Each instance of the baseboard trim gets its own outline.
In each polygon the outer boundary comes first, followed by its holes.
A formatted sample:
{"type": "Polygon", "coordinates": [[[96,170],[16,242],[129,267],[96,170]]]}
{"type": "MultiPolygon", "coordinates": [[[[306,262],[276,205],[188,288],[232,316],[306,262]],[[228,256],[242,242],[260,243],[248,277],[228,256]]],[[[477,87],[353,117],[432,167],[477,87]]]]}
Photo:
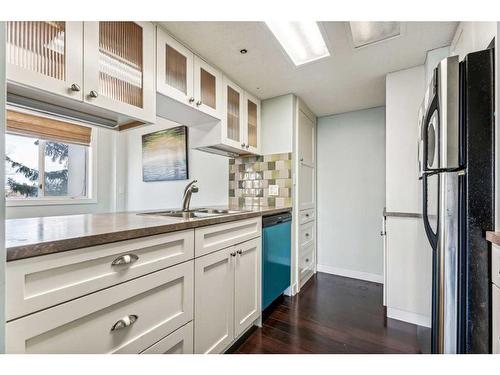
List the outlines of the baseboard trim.
{"type": "Polygon", "coordinates": [[[393,319],[399,320],[421,326],[430,328],[430,317],[420,314],[410,312],[393,308],[387,307],[387,317],[393,319]]]}
{"type": "Polygon", "coordinates": [[[367,281],[379,283],[383,283],[383,275],[374,274],[370,273],[363,272],[344,269],[325,265],[318,264],[317,267],[318,272],[322,272],[351,278],[367,281]]]}

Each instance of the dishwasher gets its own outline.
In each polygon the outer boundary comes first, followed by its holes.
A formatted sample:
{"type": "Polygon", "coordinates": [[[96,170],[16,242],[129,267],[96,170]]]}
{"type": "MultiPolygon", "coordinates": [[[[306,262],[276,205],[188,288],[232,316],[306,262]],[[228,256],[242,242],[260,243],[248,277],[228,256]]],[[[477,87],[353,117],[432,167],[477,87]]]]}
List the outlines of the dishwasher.
{"type": "Polygon", "coordinates": [[[264,216],[262,220],[262,228],[263,233],[262,238],[262,311],[268,307],[290,286],[291,262],[291,226],[292,216],[290,212],[269,216],[264,216]]]}

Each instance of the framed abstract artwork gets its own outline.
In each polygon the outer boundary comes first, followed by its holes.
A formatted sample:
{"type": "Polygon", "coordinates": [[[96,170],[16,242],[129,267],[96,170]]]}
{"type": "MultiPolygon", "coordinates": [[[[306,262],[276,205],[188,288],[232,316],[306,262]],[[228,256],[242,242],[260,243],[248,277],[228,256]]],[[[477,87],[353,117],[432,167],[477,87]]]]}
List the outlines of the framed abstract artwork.
{"type": "Polygon", "coordinates": [[[142,135],[142,156],[143,182],[183,180],[188,179],[188,167],[187,134],[188,131],[186,126],[180,126],[142,135]]]}

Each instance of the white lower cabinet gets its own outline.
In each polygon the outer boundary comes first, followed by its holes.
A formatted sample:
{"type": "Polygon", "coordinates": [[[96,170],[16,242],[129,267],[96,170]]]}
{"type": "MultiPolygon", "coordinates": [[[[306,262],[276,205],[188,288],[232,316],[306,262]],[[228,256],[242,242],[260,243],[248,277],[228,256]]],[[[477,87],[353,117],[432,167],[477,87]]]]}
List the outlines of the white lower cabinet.
{"type": "Polygon", "coordinates": [[[189,322],[169,335],[153,345],[140,354],[193,354],[193,322],[189,322]]]}
{"type": "Polygon", "coordinates": [[[138,353],[193,319],[193,260],[183,263],[54,307],[7,323],[6,330],[6,348],[8,353],[138,353]]]}
{"type": "Polygon", "coordinates": [[[234,327],[233,323],[234,317],[234,260],[234,249],[230,247],[202,257],[195,260],[195,353],[219,353],[230,344],[234,336],[234,327]]]}
{"type": "Polygon", "coordinates": [[[234,282],[235,287],[234,294],[235,328],[235,335],[238,336],[247,330],[260,315],[261,305],[261,237],[239,245],[235,247],[237,254],[235,263],[234,282]]]}
{"type": "Polygon", "coordinates": [[[253,239],[195,259],[195,314],[194,318],[195,326],[195,353],[201,354],[216,353],[221,353],[237,338],[251,326],[261,314],[261,237],[253,239]]]}

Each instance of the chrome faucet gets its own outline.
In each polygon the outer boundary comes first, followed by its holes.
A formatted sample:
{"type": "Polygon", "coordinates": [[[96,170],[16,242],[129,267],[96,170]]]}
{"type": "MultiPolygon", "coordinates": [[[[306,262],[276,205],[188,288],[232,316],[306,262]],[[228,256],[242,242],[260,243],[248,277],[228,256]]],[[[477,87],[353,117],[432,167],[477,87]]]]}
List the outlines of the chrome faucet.
{"type": "Polygon", "coordinates": [[[192,194],[193,193],[197,193],[199,189],[196,185],[193,184],[197,183],[197,180],[196,180],[191,181],[186,187],[184,191],[183,197],[182,210],[183,212],[189,211],[190,202],[192,194]]]}

